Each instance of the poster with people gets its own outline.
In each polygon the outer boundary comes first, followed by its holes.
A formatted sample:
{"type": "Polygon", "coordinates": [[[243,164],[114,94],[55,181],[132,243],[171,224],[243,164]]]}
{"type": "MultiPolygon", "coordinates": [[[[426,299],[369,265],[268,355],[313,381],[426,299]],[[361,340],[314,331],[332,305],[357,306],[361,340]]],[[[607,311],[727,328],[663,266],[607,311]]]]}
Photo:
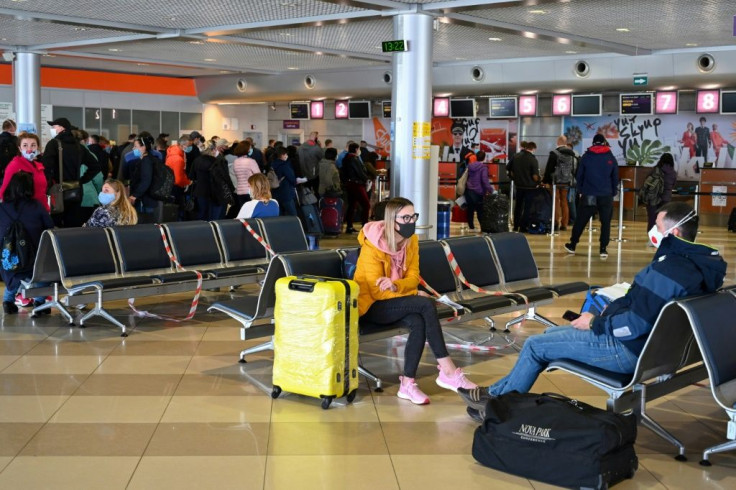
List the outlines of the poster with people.
{"type": "Polygon", "coordinates": [[[675,115],[643,116],[606,115],[595,117],[567,117],[564,121],[564,134],[580,154],[590,146],[594,135],[600,133],[606,137],[616,158],[622,165],[628,162],[635,162],[646,167],[655,165],[663,153],[668,152],[673,155],[679,180],[697,180],[700,169],[704,167],[723,168],[736,168],[736,117],[716,114],[710,115],[690,113],[682,113],[675,115]]]}
{"type": "MultiPolygon", "coordinates": [[[[496,159],[503,161],[516,152],[517,120],[487,120],[479,118],[471,119],[454,119],[443,117],[431,119],[431,137],[432,145],[440,146],[440,161],[460,163],[469,153],[481,150],[486,153],[485,161],[490,162],[496,159]]],[[[389,119],[374,117],[363,122],[363,139],[371,146],[375,146],[378,154],[383,158],[390,158],[390,133],[387,129],[391,123],[389,119]]]]}

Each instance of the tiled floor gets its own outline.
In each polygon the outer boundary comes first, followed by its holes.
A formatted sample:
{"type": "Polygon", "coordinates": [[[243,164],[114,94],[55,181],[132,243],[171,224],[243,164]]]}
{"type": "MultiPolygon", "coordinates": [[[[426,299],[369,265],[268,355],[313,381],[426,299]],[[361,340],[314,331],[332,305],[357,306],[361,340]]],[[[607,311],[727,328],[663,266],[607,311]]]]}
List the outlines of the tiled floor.
{"type": "MultiPolygon", "coordinates": [[[[84,329],[66,327],[58,313],[32,320],[26,313],[5,317],[0,328],[0,489],[204,489],[344,489],[541,488],[546,486],[476,465],[470,453],[474,423],[466,416],[461,399],[434,384],[436,369],[432,354],[425,355],[418,381],[433,401],[429,406],[418,407],[395,397],[404,344],[401,338],[362,344],[361,359],[387,382],[384,393],[374,393],[363,379],[356,400],[350,405],[339,399],[325,412],[316,400],[289,394],[273,401],[269,396],[272,352],[251,355],[246,365],[236,362],[243,345],[237,325],[220,314],[206,314],[206,305],[229,294],[206,292],[194,321],[180,323],[133,318],[122,301],[111,305],[113,315],[135,327],[127,338],[121,338],[117,329],[99,319],[84,329]]],[[[674,449],[643,428],[636,444],[641,466],[634,479],[621,484],[618,488],[736,488],[736,453],[714,456],[710,469],[698,465],[702,449],[725,439],[725,415],[716,405],[706,387],[693,386],[653,403],[650,414],[687,443],[689,462],[674,462],[674,449]]],[[[597,243],[589,249],[583,242],[574,257],[561,250],[566,237],[529,236],[544,283],[583,280],[595,285],[627,280],[651,258],[643,225],[628,223],[623,245],[611,244],[607,261],[597,258],[597,243]]],[[[485,353],[452,350],[453,357],[478,384],[488,384],[506,374],[516,357],[513,347],[485,353]]],[[[601,406],[605,403],[600,391],[566,374],[556,373],[542,376],[533,391],[555,391],[601,406]]],[[[137,305],[161,313],[184,316],[190,297],[180,295],[138,301],[137,305]]],[[[705,228],[700,240],[718,246],[730,262],[736,259],[730,235],[721,229],[705,228]]],[[[558,300],[539,311],[557,322],[565,310],[579,308],[583,294],[558,300]]],[[[518,345],[542,327],[528,322],[510,334],[518,345]]],[[[485,336],[481,322],[451,331],[467,337],[485,336]]],[[[323,248],[353,244],[354,236],[322,240],[323,248]]],[[[503,347],[505,340],[497,336],[492,344],[503,347]]],[[[732,284],[736,278],[731,267],[727,281],[732,284]]],[[[510,317],[498,317],[498,325],[510,317]]]]}

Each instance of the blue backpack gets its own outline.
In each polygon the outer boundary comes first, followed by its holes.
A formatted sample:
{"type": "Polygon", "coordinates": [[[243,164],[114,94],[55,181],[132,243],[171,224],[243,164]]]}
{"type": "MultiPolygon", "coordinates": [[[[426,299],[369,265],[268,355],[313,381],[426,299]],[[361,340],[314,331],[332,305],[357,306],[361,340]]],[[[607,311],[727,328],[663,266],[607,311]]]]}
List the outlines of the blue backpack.
{"type": "Polygon", "coordinates": [[[343,260],[343,272],[344,278],[352,280],[354,278],[355,270],[357,266],[357,262],[359,257],[361,248],[359,247],[356,249],[352,249],[348,251],[343,260]]]}

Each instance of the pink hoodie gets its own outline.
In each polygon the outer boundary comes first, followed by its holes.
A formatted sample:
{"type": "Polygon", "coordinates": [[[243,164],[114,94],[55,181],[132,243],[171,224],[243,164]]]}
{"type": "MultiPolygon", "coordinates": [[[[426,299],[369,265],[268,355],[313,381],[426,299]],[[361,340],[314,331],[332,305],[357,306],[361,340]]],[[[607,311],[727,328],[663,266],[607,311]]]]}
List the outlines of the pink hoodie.
{"type": "Polygon", "coordinates": [[[388,256],[390,260],[390,272],[391,270],[390,280],[395,281],[404,277],[406,269],[406,245],[410,240],[405,240],[401,248],[395,252],[391,252],[388,247],[384,232],[386,224],[382,221],[367,222],[363,227],[361,231],[367,241],[373,246],[388,256]]]}

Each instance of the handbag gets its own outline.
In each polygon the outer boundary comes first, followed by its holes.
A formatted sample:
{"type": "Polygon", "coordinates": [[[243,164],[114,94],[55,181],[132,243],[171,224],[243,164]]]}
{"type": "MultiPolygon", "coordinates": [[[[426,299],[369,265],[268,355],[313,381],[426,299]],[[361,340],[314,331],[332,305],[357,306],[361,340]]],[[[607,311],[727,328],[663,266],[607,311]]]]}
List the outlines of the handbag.
{"type": "Polygon", "coordinates": [[[464,195],[467,182],[468,178],[469,169],[466,169],[462,175],[458,180],[456,186],[456,195],[460,196],[464,195]]]}
{"type": "Polygon", "coordinates": [[[486,414],[482,424],[475,431],[472,450],[473,457],[483,465],[518,476],[565,487],[605,488],[634,475],[638,467],[638,460],[634,448],[637,431],[636,416],[609,412],[554,393],[537,394],[513,392],[489,399],[486,406],[486,414]]]}

